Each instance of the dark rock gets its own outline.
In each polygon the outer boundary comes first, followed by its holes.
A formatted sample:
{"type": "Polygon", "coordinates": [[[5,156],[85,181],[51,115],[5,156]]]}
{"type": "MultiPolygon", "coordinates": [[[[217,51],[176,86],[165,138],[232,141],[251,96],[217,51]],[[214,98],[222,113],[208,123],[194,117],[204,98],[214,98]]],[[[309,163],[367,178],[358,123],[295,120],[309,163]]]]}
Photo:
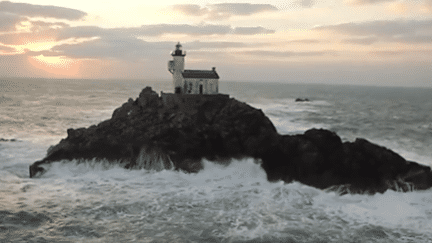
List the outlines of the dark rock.
{"type": "Polygon", "coordinates": [[[15,139],[8,139],[0,138],[0,142],[16,142],[19,140],[15,139]]]}
{"type": "Polygon", "coordinates": [[[295,102],[308,102],[311,101],[307,98],[297,98],[296,97],[295,102]]]}
{"type": "Polygon", "coordinates": [[[426,189],[432,187],[432,175],[430,167],[407,161],[392,151],[363,139],[357,139],[354,143],[348,142],[342,143],[340,139],[335,133],[321,129],[311,129],[302,135],[288,136],[283,136],[278,146],[269,150],[262,157],[262,165],[270,181],[282,180],[289,182],[294,180],[312,186],[323,189],[331,187],[338,189],[341,185],[345,188],[344,192],[367,193],[383,192],[389,189],[404,191],[415,189],[426,189]]]}
{"type": "Polygon", "coordinates": [[[185,109],[164,106],[163,101],[151,88],[146,87],[135,101],[130,100],[114,111],[112,118],[89,128],[67,129],[68,137],[55,146],[49,149],[46,157],[30,166],[30,178],[44,172],[41,165],[61,160],[106,159],[119,162],[128,168],[142,168],[157,167],[142,160],[149,161],[151,157],[158,157],[165,167],[172,164],[175,168],[190,172],[196,172],[202,169],[201,162],[202,158],[224,162],[231,158],[253,157],[270,147],[279,136],[274,126],[261,110],[257,110],[242,102],[222,96],[215,96],[204,98],[193,105],[189,104],[185,109]]]}
{"type": "Polygon", "coordinates": [[[131,99],[113,112],[112,118],[88,128],[67,129],[68,137],[62,140],[56,146],[49,148],[46,157],[30,166],[30,177],[36,177],[45,172],[43,165],[62,160],[106,159],[128,168],[161,170],[173,167],[186,172],[197,172],[203,168],[201,162],[203,158],[220,163],[228,163],[231,158],[253,157],[262,161],[261,167],[266,171],[269,182],[281,180],[287,182],[296,181],[322,189],[336,190],[342,193],[370,193],[383,192],[388,189],[407,191],[414,189],[427,189],[432,187],[432,173],[430,167],[407,161],[392,151],[360,138],[352,142],[342,143],[341,138],[333,132],[322,129],[311,129],[300,135],[279,135],[273,125],[263,112],[226,96],[205,96],[179,95],[167,105],[151,88],[146,87],[135,101],[131,99]]]}

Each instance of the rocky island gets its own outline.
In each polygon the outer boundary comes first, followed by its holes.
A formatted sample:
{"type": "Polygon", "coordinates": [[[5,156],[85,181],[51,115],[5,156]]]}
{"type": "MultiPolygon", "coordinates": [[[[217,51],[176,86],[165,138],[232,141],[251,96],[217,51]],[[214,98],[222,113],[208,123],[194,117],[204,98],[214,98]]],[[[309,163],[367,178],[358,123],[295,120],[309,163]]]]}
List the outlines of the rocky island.
{"type": "Polygon", "coordinates": [[[311,129],[300,135],[279,135],[273,124],[263,112],[226,95],[200,95],[200,98],[170,100],[169,97],[160,96],[149,87],[145,87],[136,100],[131,99],[113,112],[112,118],[87,128],[67,129],[68,136],[58,144],[48,149],[46,157],[32,164],[29,169],[31,178],[40,177],[46,170],[46,166],[53,162],[74,160],[81,161],[92,159],[100,160],[104,159],[130,169],[151,169],[155,170],[170,169],[180,170],[189,173],[199,172],[203,167],[202,159],[224,164],[228,164],[232,158],[240,158],[251,157],[260,162],[267,175],[269,181],[300,182],[307,185],[322,189],[336,190],[340,193],[381,193],[389,189],[401,191],[420,190],[432,187],[432,173],[430,167],[406,160],[395,152],[360,138],[352,142],[342,142],[340,137],[333,132],[322,129],[311,129]]]}

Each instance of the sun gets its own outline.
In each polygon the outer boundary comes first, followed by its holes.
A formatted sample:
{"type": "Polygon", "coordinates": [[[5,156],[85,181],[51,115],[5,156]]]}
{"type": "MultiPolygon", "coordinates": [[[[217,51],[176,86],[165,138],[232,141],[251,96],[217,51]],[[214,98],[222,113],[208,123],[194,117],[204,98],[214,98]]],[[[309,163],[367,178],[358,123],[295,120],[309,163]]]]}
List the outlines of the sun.
{"type": "Polygon", "coordinates": [[[37,56],[29,57],[29,62],[35,67],[43,70],[49,73],[61,76],[72,77],[76,77],[79,73],[80,65],[80,61],[62,56],[46,56],[41,55],[37,56]]]}

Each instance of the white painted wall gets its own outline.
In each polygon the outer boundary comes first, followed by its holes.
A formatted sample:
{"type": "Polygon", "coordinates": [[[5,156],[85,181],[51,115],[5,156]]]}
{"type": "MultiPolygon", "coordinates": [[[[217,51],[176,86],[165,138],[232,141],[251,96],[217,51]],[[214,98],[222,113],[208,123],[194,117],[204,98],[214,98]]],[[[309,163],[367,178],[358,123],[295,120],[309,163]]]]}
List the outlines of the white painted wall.
{"type": "Polygon", "coordinates": [[[204,86],[203,87],[203,94],[218,94],[218,79],[198,79],[189,78],[185,79],[185,86],[184,84],[185,90],[184,94],[200,94],[200,85],[204,86]]]}
{"type": "Polygon", "coordinates": [[[173,80],[174,90],[176,87],[180,87],[182,90],[183,92],[183,80],[182,73],[184,69],[184,56],[173,56],[174,61],[173,74],[173,80]]]}

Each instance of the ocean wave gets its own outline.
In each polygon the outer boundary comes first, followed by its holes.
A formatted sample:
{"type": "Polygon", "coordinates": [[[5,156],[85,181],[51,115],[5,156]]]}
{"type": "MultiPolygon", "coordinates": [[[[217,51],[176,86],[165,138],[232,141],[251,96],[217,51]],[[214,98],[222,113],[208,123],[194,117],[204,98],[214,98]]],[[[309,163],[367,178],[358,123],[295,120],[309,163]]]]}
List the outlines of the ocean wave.
{"type": "Polygon", "coordinates": [[[297,182],[287,184],[282,182],[271,183],[267,181],[266,176],[258,161],[250,159],[234,160],[227,166],[203,160],[204,169],[198,173],[189,174],[172,170],[128,170],[112,163],[94,160],[52,163],[51,168],[41,178],[29,180],[9,175],[4,183],[11,185],[5,190],[11,212],[28,211],[43,208],[46,216],[55,220],[55,226],[50,229],[55,240],[63,240],[69,237],[80,237],[87,240],[96,239],[102,242],[121,238],[127,241],[142,239],[201,242],[209,240],[220,242],[279,242],[287,240],[298,242],[313,242],[317,241],[338,242],[375,241],[379,239],[385,242],[405,242],[397,236],[403,235],[407,241],[427,242],[428,237],[432,237],[430,231],[432,215],[428,205],[432,202],[430,191],[402,193],[390,191],[383,194],[369,195],[340,195],[306,186],[297,182]],[[20,202],[22,209],[14,208],[13,202],[20,202]],[[128,235],[121,234],[127,229],[128,235]],[[64,216],[54,217],[60,214],[64,216]]]}

